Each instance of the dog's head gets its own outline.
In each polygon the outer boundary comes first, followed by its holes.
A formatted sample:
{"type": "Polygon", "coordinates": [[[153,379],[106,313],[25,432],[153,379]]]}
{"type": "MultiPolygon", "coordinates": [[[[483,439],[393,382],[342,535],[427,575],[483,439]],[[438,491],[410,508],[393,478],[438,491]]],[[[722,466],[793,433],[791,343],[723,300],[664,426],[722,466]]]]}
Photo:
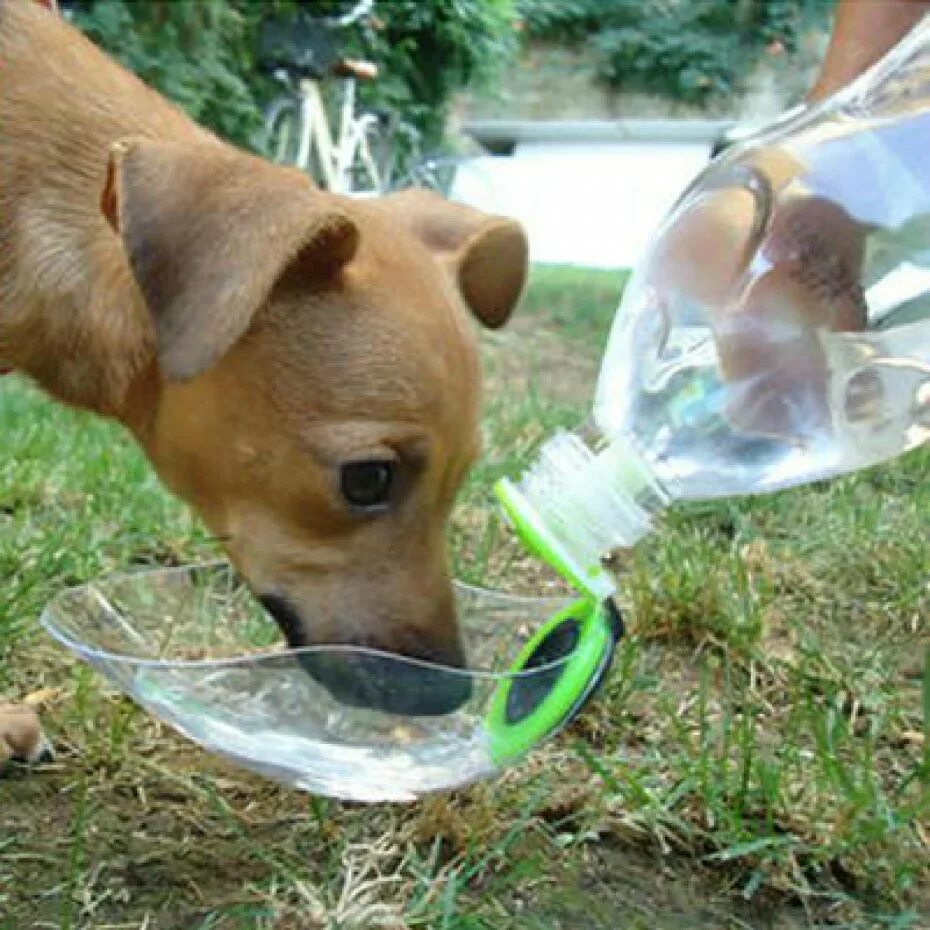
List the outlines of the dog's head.
{"type": "MultiPolygon", "coordinates": [[[[121,238],[135,279],[155,324],[158,372],[154,413],[144,443],[164,481],[197,508],[294,645],[357,644],[454,665],[462,662],[444,542],[444,526],[457,488],[479,450],[477,351],[471,315],[487,326],[500,326],[512,311],[525,281],[527,246],[520,226],[419,191],[359,201],[320,192],[300,173],[212,145],[189,147],[135,140],[113,149],[102,210],[121,238]]],[[[438,693],[419,711],[454,707],[464,693],[438,693]]]]}

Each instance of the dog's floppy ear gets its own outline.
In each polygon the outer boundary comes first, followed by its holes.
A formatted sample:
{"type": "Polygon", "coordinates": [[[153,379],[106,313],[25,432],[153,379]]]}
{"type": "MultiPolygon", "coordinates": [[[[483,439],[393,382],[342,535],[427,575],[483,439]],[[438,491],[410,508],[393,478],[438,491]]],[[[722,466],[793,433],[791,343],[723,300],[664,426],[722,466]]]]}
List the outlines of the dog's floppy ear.
{"type": "Polygon", "coordinates": [[[396,214],[451,270],[467,304],[481,322],[491,328],[498,328],[506,322],[518,301],[526,281],[528,266],[528,243],[524,228],[516,221],[506,217],[488,214],[464,205],[451,202],[432,192],[421,190],[408,190],[384,198],[396,214]]]}
{"type": "Polygon", "coordinates": [[[191,379],[215,363],[243,334],[283,273],[297,266],[316,277],[332,276],[354,256],[358,242],[358,228],[345,214],[327,205],[325,195],[313,188],[305,176],[211,144],[182,145],[139,138],[119,141],[111,149],[100,209],[111,226],[122,238],[130,267],[154,320],[159,364],[164,375],[171,380],[191,379]]]}

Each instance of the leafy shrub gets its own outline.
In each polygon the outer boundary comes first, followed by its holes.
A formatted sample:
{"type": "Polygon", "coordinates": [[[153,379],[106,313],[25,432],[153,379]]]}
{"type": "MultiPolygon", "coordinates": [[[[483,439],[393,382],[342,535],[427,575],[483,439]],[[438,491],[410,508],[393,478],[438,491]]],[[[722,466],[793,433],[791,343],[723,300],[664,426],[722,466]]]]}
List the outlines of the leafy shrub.
{"type": "Polygon", "coordinates": [[[74,22],[95,41],[143,79],[180,105],[193,117],[226,138],[246,145],[257,134],[262,122],[256,86],[252,79],[252,25],[242,9],[244,4],[233,5],[225,0],[93,0],[78,5],[74,22]]]}
{"type": "Polygon", "coordinates": [[[597,75],[610,87],[648,91],[693,104],[738,90],[744,77],[767,51],[794,52],[803,29],[824,23],[832,10],[833,0],[517,0],[529,36],[571,43],[590,40],[597,75]]]}
{"type": "MultiPolygon", "coordinates": [[[[255,149],[260,143],[263,105],[280,90],[273,80],[259,72],[257,57],[259,33],[269,16],[289,22],[301,9],[320,16],[344,12],[354,4],[345,0],[71,0],[76,25],[133,71],[181,105],[193,117],[232,141],[255,149]]],[[[346,54],[370,58],[380,65],[380,77],[360,88],[361,102],[389,108],[421,131],[429,145],[440,139],[449,105],[455,93],[467,85],[487,80],[504,66],[516,49],[513,0],[376,0],[372,25],[347,29],[344,34],[346,54]]]]}
{"type": "Polygon", "coordinates": [[[423,133],[425,147],[439,143],[454,94],[466,87],[486,84],[494,80],[512,59],[518,48],[513,0],[383,0],[375,6],[378,27],[354,34],[352,47],[379,63],[381,75],[377,81],[362,86],[361,97],[366,103],[387,108],[400,114],[423,133]]]}

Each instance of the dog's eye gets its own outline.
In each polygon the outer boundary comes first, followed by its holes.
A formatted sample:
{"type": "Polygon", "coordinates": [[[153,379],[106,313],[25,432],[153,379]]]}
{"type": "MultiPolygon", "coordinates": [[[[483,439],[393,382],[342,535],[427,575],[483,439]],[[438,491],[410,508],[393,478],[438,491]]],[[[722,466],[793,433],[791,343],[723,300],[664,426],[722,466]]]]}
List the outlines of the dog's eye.
{"type": "Polygon", "coordinates": [[[348,503],[353,507],[368,511],[382,511],[390,505],[395,475],[395,463],[387,460],[371,460],[345,463],[341,467],[341,492],[348,503]]]}

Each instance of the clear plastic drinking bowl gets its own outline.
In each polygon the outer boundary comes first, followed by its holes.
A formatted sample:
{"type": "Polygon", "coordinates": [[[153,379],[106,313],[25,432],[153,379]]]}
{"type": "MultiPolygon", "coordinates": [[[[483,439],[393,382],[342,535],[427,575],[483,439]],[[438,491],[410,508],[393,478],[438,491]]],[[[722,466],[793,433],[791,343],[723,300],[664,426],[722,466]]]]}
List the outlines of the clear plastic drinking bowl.
{"type": "Polygon", "coordinates": [[[248,769],[303,790],[353,801],[405,801],[491,776],[562,727],[592,694],[607,668],[619,632],[619,617],[604,605],[549,597],[515,596],[456,584],[456,597],[468,668],[445,667],[373,650],[341,645],[288,650],[280,644],[278,629],[229,565],[215,564],[121,574],[62,592],[46,607],[41,620],[47,631],[149,712],[200,745],[248,769]],[[362,676],[361,687],[396,697],[386,705],[416,707],[416,689],[448,689],[466,698],[455,710],[437,717],[397,713],[341,703],[319,679],[332,682],[334,676],[362,676]]]}

